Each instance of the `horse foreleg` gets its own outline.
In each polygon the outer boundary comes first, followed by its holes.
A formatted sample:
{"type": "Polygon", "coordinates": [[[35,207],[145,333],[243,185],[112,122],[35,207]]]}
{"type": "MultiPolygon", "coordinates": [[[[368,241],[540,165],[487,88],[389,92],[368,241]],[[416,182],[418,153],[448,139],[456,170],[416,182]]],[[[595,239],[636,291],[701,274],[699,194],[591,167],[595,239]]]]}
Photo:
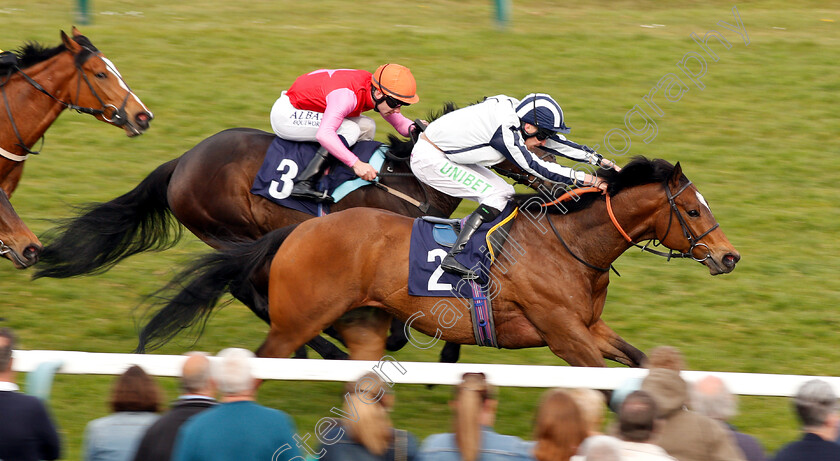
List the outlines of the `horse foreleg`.
{"type": "Polygon", "coordinates": [[[443,363],[455,363],[459,360],[461,344],[447,342],[442,349],[440,355],[439,361],[443,363]]]}
{"type": "Polygon", "coordinates": [[[320,336],[316,336],[305,344],[311,348],[323,358],[329,360],[345,360],[349,358],[349,355],[343,351],[330,341],[320,336]]]}
{"type": "Polygon", "coordinates": [[[589,328],[604,358],[618,362],[631,367],[640,367],[643,361],[646,357],[643,352],[628,343],[610,328],[605,323],[602,319],[600,319],[589,328]]]}
{"type": "Polygon", "coordinates": [[[526,312],[526,316],[537,329],[553,353],[572,366],[593,366],[602,367],[606,365],[601,353],[596,345],[596,341],[592,334],[580,319],[573,315],[569,315],[565,312],[557,313],[558,309],[554,309],[539,311],[534,308],[526,312]]]}
{"type": "Polygon", "coordinates": [[[408,338],[405,332],[405,324],[397,318],[392,318],[390,329],[390,334],[387,339],[386,344],[386,349],[389,351],[398,351],[408,343],[408,338]]]}

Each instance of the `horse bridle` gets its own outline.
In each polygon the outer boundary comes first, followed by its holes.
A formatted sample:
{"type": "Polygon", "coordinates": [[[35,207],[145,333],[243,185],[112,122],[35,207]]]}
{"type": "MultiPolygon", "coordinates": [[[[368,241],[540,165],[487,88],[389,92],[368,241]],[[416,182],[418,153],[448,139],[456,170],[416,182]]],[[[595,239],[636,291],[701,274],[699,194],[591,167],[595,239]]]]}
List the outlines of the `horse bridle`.
{"type": "MultiPolygon", "coordinates": [[[[651,239],[644,245],[640,245],[629,236],[618,222],[612,210],[610,196],[606,194],[606,208],[612,222],[618,231],[627,242],[643,251],[667,258],[689,258],[702,263],[712,256],[707,245],[699,241],[720,226],[716,221],[713,226],[698,236],[691,230],[678,208],[674,200],[692,184],[690,180],[673,195],[667,182],[663,183],[663,187],[670,206],[668,224],[664,237],[651,239]],[[668,253],[659,251],[649,248],[649,245],[658,246],[666,239],[671,227],[674,215],[676,215],[684,236],[689,243],[689,251],[682,253],[669,249],[668,253]],[[705,247],[707,251],[705,256],[701,259],[693,256],[693,250],[700,246],[705,247]]],[[[606,272],[613,268],[602,268],[587,262],[574,253],[559,233],[552,220],[547,219],[556,237],[564,247],[575,259],[588,267],[599,271],[606,272]]],[[[541,205],[545,207],[563,201],[565,197],[571,193],[571,191],[562,197],[547,204],[541,205]]],[[[596,187],[592,192],[599,191],[596,187]]]]}
{"type": "MultiPolygon", "coordinates": [[[[660,243],[654,243],[654,247],[662,243],[670,231],[673,216],[676,215],[681,227],[683,234],[690,246],[688,251],[684,253],[675,253],[671,248],[667,254],[650,249],[646,246],[642,247],[631,241],[634,245],[644,250],[658,255],[667,257],[669,260],[673,257],[680,258],[690,258],[702,263],[712,256],[707,245],[699,241],[720,226],[717,222],[707,230],[698,236],[696,236],[688,225],[678,208],[675,202],[675,198],[693,184],[689,179],[686,184],[681,187],[677,193],[672,195],[667,182],[663,184],[669,203],[671,210],[669,214],[669,221],[665,235],[661,238],[656,238],[660,243]],[[693,250],[699,246],[706,247],[706,254],[701,260],[693,256],[693,250]]],[[[613,222],[618,226],[617,220],[613,222]]]]}
{"type": "Polygon", "coordinates": [[[125,109],[131,91],[124,79],[116,72],[114,72],[126,87],[127,93],[120,107],[110,104],[106,104],[98,94],[89,80],[81,66],[92,56],[99,58],[108,68],[108,63],[95,51],[87,47],[81,46],[88,56],[83,59],[74,58],[74,65],[78,72],[76,97],[78,101],[81,90],[81,80],[83,79],[91,92],[100,104],[101,109],[97,109],[81,106],[71,102],[67,102],[56,97],[45,89],[15,64],[12,68],[12,71],[7,74],[6,78],[0,85],[6,110],[14,132],[18,140],[17,146],[21,147],[27,154],[39,154],[41,150],[33,151],[24,143],[14,120],[6,93],[5,87],[14,73],[20,73],[25,80],[37,90],[61,104],[66,108],[81,113],[93,115],[101,115],[105,121],[119,127],[125,125],[128,121],[125,109]],[[111,119],[106,114],[111,108],[113,110],[111,119]]]}

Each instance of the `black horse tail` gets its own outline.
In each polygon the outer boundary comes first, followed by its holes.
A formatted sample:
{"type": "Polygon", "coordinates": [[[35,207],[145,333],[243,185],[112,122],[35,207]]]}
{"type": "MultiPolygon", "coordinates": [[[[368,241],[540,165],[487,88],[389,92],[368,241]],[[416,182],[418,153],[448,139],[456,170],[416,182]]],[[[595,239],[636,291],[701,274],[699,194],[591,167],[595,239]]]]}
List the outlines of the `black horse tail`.
{"type": "Polygon", "coordinates": [[[162,305],[140,332],[139,342],[135,352],[140,353],[158,348],[166,343],[183,330],[195,327],[199,336],[220,298],[227,292],[235,293],[251,282],[251,278],[255,271],[269,264],[283,242],[298,225],[293,225],[272,231],[255,241],[227,242],[224,250],[208,254],[196,260],[163,288],[150,296],[159,300],[152,307],[162,305]],[[175,295],[166,295],[176,291],[175,295]]]}
{"type": "Polygon", "coordinates": [[[167,198],[167,187],[179,159],[174,159],[158,167],[131,191],[109,202],[82,206],[80,216],[62,220],[58,226],[48,231],[40,238],[45,244],[33,278],[47,277],[64,278],[82,275],[92,275],[105,272],[122,260],[137,253],[152,250],[164,250],[171,247],[180,239],[182,230],[179,225],[172,226],[171,212],[167,198]]]}

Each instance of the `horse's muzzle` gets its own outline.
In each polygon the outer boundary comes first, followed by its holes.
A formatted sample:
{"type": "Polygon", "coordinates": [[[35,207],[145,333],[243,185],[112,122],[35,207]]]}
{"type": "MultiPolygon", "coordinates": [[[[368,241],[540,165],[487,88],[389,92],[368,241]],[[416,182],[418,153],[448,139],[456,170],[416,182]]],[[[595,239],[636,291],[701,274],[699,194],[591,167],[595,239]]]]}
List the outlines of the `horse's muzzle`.
{"type": "Polygon", "coordinates": [[[1,254],[11,260],[17,269],[25,269],[37,263],[41,252],[43,248],[41,245],[31,244],[25,247],[21,253],[19,253],[12,248],[7,247],[7,251],[3,251],[1,254]]]}
{"type": "Polygon", "coordinates": [[[129,137],[132,137],[140,135],[150,127],[150,122],[154,118],[152,114],[146,111],[142,111],[134,115],[133,119],[129,120],[126,118],[127,123],[122,125],[129,137]]]}
{"type": "Polygon", "coordinates": [[[704,262],[709,268],[711,275],[718,275],[732,272],[735,268],[741,257],[737,252],[729,252],[718,258],[712,256],[708,257],[704,262]]]}

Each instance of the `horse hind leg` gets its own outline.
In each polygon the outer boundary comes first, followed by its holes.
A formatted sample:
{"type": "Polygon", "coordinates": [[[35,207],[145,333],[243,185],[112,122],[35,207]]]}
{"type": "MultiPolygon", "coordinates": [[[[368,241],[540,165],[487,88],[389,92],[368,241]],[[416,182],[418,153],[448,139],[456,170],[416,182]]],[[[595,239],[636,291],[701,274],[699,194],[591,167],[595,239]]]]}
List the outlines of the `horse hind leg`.
{"type": "Polygon", "coordinates": [[[319,336],[323,328],[330,323],[333,319],[325,319],[299,318],[292,315],[282,316],[279,321],[272,322],[271,327],[266,339],[256,352],[256,356],[263,357],[285,358],[315,338],[320,339],[315,344],[324,342],[335,348],[333,344],[319,336]]]}
{"type": "MultiPolygon", "coordinates": [[[[260,291],[250,279],[248,282],[236,287],[231,287],[231,294],[246,306],[259,318],[267,324],[271,324],[268,307],[267,296],[264,292],[260,291]]],[[[317,335],[306,344],[322,357],[325,359],[335,359],[342,360],[348,358],[348,354],[343,351],[327,340],[317,335]]],[[[302,346],[295,351],[294,358],[307,358],[306,346],[302,346]]],[[[259,273],[254,277],[265,276],[257,282],[260,286],[267,285],[267,275],[259,273]]],[[[267,273],[267,267],[263,270],[267,273]]]]}
{"type": "Polygon", "coordinates": [[[604,358],[618,362],[631,367],[640,367],[646,358],[644,353],[627,342],[605,324],[603,320],[601,318],[589,328],[596,341],[598,347],[602,353],[604,358]]]}

